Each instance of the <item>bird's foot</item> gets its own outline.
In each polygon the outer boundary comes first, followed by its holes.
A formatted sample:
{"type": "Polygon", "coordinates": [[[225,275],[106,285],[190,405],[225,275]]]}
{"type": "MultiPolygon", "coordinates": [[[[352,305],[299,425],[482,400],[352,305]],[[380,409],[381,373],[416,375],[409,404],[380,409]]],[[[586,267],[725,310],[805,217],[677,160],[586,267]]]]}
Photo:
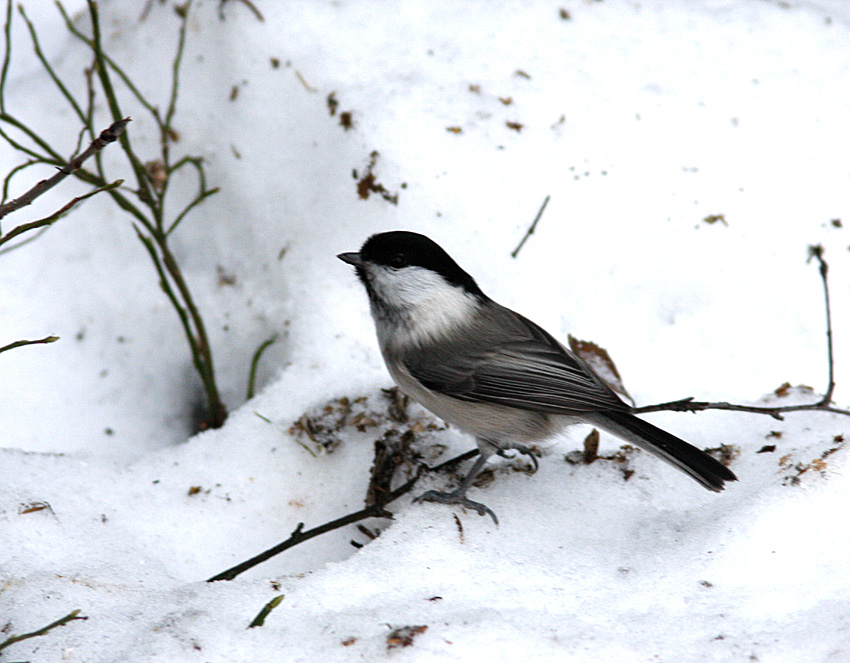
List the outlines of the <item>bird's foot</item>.
{"type": "Polygon", "coordinates": [[[491,516],[497,526],[499,524],[497,516],[490,508],[483,504],[469,499],[465,496],[465,492],[460,490],[456,490],[452,492],[444,492],[431,490],[424,493],[413,500],[415,502],[435,502],[443,504],[456,504],[475,511],[482,516],[487,515],[491,516]]]}
{"type": "Polygon", "coordinates": [[[506,458],[512,458],[515,456],[506,454],[506,450],[514,450],[520,454],[528,457],[532,467],[531,474],[537,473],[539,466],[537,455],[531,448],[521,445],[516,445],[505,449],[500,449],[496,451],[497,455],[506,458]]]}

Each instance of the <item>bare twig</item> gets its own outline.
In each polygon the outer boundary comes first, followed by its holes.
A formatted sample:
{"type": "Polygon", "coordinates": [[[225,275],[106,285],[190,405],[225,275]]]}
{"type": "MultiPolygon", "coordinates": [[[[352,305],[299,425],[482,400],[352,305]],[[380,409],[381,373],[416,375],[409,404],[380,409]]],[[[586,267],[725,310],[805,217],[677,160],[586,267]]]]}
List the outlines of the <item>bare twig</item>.
{"type": "MultiPolygon", "coordinates": [[[[110,191],[122,185],[124,181],[119,179],[105,186],[99,187],[80,196],[75,197],[58,210],[50,215],[41,219],[18,226],[5,235],[0,236],[0,246],[18,235],[37,228],[45,228],[60,219],[73,209],[78,203],[99,193],[110,191]]],[[[21,245],[21,241],[15,245],[0,251],[1,254],[14,249],[21,245]]]]}
{"type": "MultiPolygon", "coordinates": [[[[110,58],[108,54],[103,53],[103,60],[119,77],[124,84],[131,93],[142,106],[155,117],[158,115],[158,110],[147,100],[133,83],[127,74],[110,58]]],[[[70,33],[88,46],[94,51],[94,45],[93,40],[78,30],[62,4],[57,1],[57,6],[70,33]]]]}
{"type": "Polygon", "coordinates": [[[821,245],[809,246],[809,261],[813,258],[817,259],[824,292],[826,325],[828,370],[828,384],[822,398],[815,403],[769,407],[741,405],[724,402],[706,402],[696,401],[689,397],[669,402],[636,408],[634,413],[644,413],[662,411],[694,412],[708,410],[724,410],[760,414],[770,416],[778,420],[783,420],[783,414],[802,411],[821,411],[850,416],[850,410],[832,407],[832,397],[835,387],[832,325],[828,281],[828,265],[823,257],[824,250],[821,245]]]}
{"type": "Polygon", "coordinates": [[[75,620],[84,620],[89,619],[85,616],[79,616],[80,609],[73,611],[60,619],[38,630],[27,633],[12,636],[0,643],[0,651],[11,645],[24,640],[44,635],[53,629],[57,627],[63,626],[68,623],[75,620]]]}
{"type": "MultiPolygon", "coordinates": [[[[114,121],[121,119],[122,113],[109,74],[109,68],[105,61],[102,45],[98,6],[96,0],[88,0],[88,5],[92,26],[93,36],[92,41],[96,67],[96,73],[103,89],[110,112],[114,121]]],[[[135,153],[127,133],[118,135],[122,149],[127,156],[136,177],[138,187],[137,194],[141,201],[146,202],[154,200],[151,184],[143,163],[135,153]]],[[[145,219],[145,225],[150,225],[149,221],[145,219]]]]}
{"type": "Polygon", "coordinates": [[[518,245],[511,254],[511,257],[516,258],[519,252],[529,237],[535,232],[536,226],[540,219],[550,199],[550,195],[547,195],[544,200],[535,218],[518,245]]]}
{"type": "Polygon", "coordinates": [[[43,163],[39,160],[35,159],[29,159],[29,160],[15,167],[8,172],[4,179],[3,184],[2,197],[0,200],[0,204],[7,202],[10,183],[14,176],[31,166],[43,163]]]}
{"type": "Polygon", "coordinates": [[[636,408],[634,412],[639,414],[660,411],[695,412],[709,410],[724,410],[760,414],[770,416],[778,420],[784,420],[783,414],[792,412],[805,411],[823,411],[850,416],[850,411],[823,404],[822,400],[815,403],[785,406],[767,407],[741,405],[724,402],[706,402],[696,401],[690,396],[682,399],[670,402],[636,408]]]}
{"type": "Polygon", "coordinates": [[[817,259],[819,266],[819,272],[823,283],[826,318],[827,351],[828,357],[828,386],[819,405],[829,405],[832,401],[832,396],[835,388],[834,373],[833,341],[831,317],[831,309],[828,282],[828,265],[823,257],[824,249],[822,245],[810,245],[808,262],[813,258],[817,259]]]}
{"type": "Polygon", "coordinates": [[[60,339],[56,336],[49,336],[44,338],[35,340],[23,340],[17,341],[2,347],[0,347],[0,353],[19,347],[36,344],[45,344],[52,343],[60,339]]]}
{"type": "Polygon", "coordinates": [[[307,531],[303,531],[304,523],[299,523],[288,539],[264,552],[209,579],[208,582],[223,580],[230,580],[253,567],[303,542],[325,533],[369,518],[378,517],[391,518],[392,514],[386,511],[384,507],[398,497],[408,492],[418,480],[420,474],[416,474],[413,478],[391,493],[386,501],[380,504],[376,504],[326,523],[307,531]]]}
{"type": "Polygon", "coordinates": [[[4,26],[5,47],[3,64],[0,73],[0,112],[5,113],[5,86],[8,74],[9,67],[11,59],[11,29],[12,7],[12,0],[7,0],[6,14],[4,26]]]}
{"type": "Polygon", "coordinates": [[[385,507],[400,497],[410,492],[424,472],[435,472],[449,468],[461,462],[478,454],[478,450],[474,449],[449,460],[433,468],[429,468],[423,464],[419,466],[415,475],[402,485],[387,495],[381,502],[373,504],[365,508],[328,522],[307,531],[303,531],[304,523],[299,523],[288,539],[260,554],[227,570],[208,579],[207,582],[233,579],[244,572],[299,544],[323,534],[369,518],[392,518],[393,514],[387,511],[385,507]]]}
{"type": "Polygon", "coordinates": [[[87,119],[80,106],[64,84],[60,77],[57,75],[47,59],[42,52],[37,33],[34,26],[27,15],[23,4],[19,4],[18,9],[28,28],[36,56],[62,95],[68,102],[75,112],[78,118],[85,124],[87,119]]]}
{"type": "Polygon", "coordinates": [[[69,175],[78,170],[87,159],[110,143],[115,141],[125,130],[127,124],[131,121],[130,118],[124,118],[115,122],[102,132],[89,146],[84,152],[74,158],[66,165],[58,169],[56,173],[49,178],[39,182],[23,195],[0,206],[0,218],[4,217],[10,213],[29,205],[37,198],[55,186],[69,175]]]}

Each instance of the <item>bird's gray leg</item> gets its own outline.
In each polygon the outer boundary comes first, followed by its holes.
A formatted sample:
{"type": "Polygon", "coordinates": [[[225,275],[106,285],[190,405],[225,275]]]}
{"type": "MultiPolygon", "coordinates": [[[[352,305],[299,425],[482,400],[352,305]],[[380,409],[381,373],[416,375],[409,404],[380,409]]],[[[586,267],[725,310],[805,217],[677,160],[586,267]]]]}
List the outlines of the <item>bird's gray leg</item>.
{"type": "Polygon", "coordinates": [[[466,493],[476,477],[487,461],[490,454],[482,453],[457,488],[451,492],[445,492],[430,490],[415,498],[414,502],[436,502],[444,504],[457,504],[476,511],[482,516],[486,514],[491,516],[498,526],[498,518],[490,508],[483,504],[471,500],[466,497],[466,493]]]}
{"type": "Polygon", "coordinates": [[[536,454],[528,447],[521,444],[512,444],[511,446],[499,449],[496,451],[497,455],[506,458],[514,457],[506,454],[505,451],[509,449],[517,451],[520,454],[528,457],[533,467],[532,474],[537,472],[539,465],[536,454]]]}

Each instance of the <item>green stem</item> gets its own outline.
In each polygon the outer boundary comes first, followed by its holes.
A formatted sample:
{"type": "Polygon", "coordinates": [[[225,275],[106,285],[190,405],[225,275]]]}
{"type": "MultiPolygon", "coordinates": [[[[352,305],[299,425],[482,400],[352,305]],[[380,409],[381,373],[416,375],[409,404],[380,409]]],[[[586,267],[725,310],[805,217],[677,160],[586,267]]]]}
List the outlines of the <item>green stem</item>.
{"type": "Polygon", "coordinates": [[[62,626],[74,620],[84,620],[89,619],[85,616],[79,616],[80,609],[74,611],[54,622],[42,628],[35,631],[19,635],[14,635],[8,638],[4,641],[0,643],[0,650],[18,642],[47,634],[51,630],[57,627],[62,626]]]}
{"type": "Polygon", "coordinates": [[[5,46],[4,58],[0,75],[0,112],[5,112],[5,86],[11,59],[11,29],[12,7],[12,0],[7,0],[6,13],[6,18],[4,26],[5,46]]]}
{"type": "MultiPolygon", "coordinates": [[[[102,47],[98,8],[97,2],[93,0],[87,0],[93,27],[93,47],[96,63],[97,74],[103,88],[113,121],[119,121],[123,116],[117,100],[117,96],[111,82],[102,47]]],[[[133,151],[128,135],[124,133],[119,138],[123,150],[127,156],[135,175],[139,188],[138,194],[143,202],[149,202],[151,209],[159,226],[161,223],[161,210],[154,205],[154,197],[151,191],[149,178],[142,162],[133,151]]]]}
{"type": "Polygon", "coordinates": [[[35,340],[23,340],[17,341],[2,347],[0,347],[0,353],[19,347],[36,344],[45,344],[52,343],[60,339],[56,336],[49,336],[44,338],[35,340]]]}
{"type": "Polygon", "coordinates": [[[34,26],[28,17],[23,6],[19,5],[18,10],[26,23],[30,33],[35,53],[40,62],[62,94],[74,110],[77,115],[84,124],[86,124],[86,117],[79,105],[55,72],[44,55],[41,49],[39,40],[34,26]]]}
{"type": "Polygon", "coordinates": [[[249,400],[254,397],[255,389],[256,374],[260,358],[266,349],[276,342],[277,338],[277,334],[275,334],[260,345],[255,352],[252,359],[249,374],[247,393],[247,399],[249,400]]]}
{"type": "Polygon", "coordinates": [[[213,428],[220,428],[227,416],[227,411],[219,395],[215,379],[212,352],[203,320],[196,306],[183,276],[167,242],[167,235],[158,232],[152,237],[157,244],[165,268],[178,290],[195,329],[195,335],[189,340],[199,361],[196,362],[207,396],[210,412],[209,426],[213,428]]]}

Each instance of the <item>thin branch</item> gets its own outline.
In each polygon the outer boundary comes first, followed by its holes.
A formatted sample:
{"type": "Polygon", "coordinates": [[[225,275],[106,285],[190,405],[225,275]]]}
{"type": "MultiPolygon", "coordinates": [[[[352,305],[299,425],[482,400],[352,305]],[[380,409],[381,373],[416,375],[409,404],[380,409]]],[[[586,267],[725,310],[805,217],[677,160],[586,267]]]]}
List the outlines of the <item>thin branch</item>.
{"type": "MultiPolygon", "coordinates": [[[[93,57],[92,65],[84,70],[84,75],[86,82],[86,107],[84,125],[79,134],[75,152],[80,150],[87,132],[90,137],[94,138],[94,125],[93,121],[95,98],[95,87],[93,81],[94,74],[96,67],[96,61],[93,57]]],[[[100,156],[98,153],[96,161],[99,173],[103,176],[103,171],[100,156]]]]}
{"type": "Polygon", "coordinates": [[[13,245],[0,249],[0,255],[3,255],[20,248],[36,240],[49,230],[50,225],[45,225],[41,227],[34,233],[22,239],[13,245]]]}
{"type": "MultiPolygon", "coordinates": [[[[138,102],[159,121],[158,110],[152,105],[147,100],[133,83],[127,74],[105,53],[101,53],[103,60],[118,76],[138,102]]],[[[56,4],[65,21],[68,31],[91,48],[94,53],[95,45],[93,40],[82,33],[77,29],[64,7],[59,0],[56,0],[56,4]]]]}
{"type": "Polygon", "coordinates": [[[303,531],[304,523],[299,523],[288,539],[264,552],[213,577],[208,579],[208,582],[223,580],[231,580],[242,573],[295,546],[317,536],[366,519],[377,517],[389,518],[393,516],[383,508],[393,500],[408,492],[418,480],[420,474],[416,474],[413,478],[391,493],[385,502],[373,505],[306,531],[303,531]]]}
{"type": "MultiPolygon", "coordinates": [[[[92,45],[96,62],[96,70],[102,87],[114,122],[118,122],[123,115],[117,100],[117,96],[111,82],[102,47],[98,8],[97,2],[93,0],[87,0],[92,23],[93,34],[92,45]]],[[[137,194],[142,201],[153,201],[149,177],[142,162],[136,155],[126,133],[122,133],[119,137],[122,149],[126,154],[135,174],[139,189],[137,194]]],[[[155,206],[151,206],[152,212],[156,215],[157,211],[155,206]]]]}
{"type": "Polygon", "coordinates": [[[772,407],[749,406],[745,405],[733,404],[726,402],[706,402],[696,401],[691,396],[679,400],[637,408],[632,411],[639,414],[661,411],[693,412],[709,410],[722,410],[742,412],[766,415],[778,420],[784,420],[783,414],[800,411],[823,411],[850,416],[850,410],[841,409],[825,404],[821,400],[815,403],[772,407]]]}
{"type": "Polygon", "coordinates": [[[828,386],[820,403],[822,405],[829,405],[832,401],[832,396],[835,388],[834,371],[833,341],[831,317],[831,309],[828,282],[828,265],[823,257],[824,249],[822,245],[813,245],[809,247],[809,255],[808,262],[814,257],[819,263],[819,272],[823,283],[826,317],[827,352],[828,354],[828,386]]]}
{"type": "Polygon", "coordinates": [[[708,410],[723,410],[752,413],[770,416],[778,420],[784,420],[783,414],[802,411],[821,411],[850,416],[850,410],[832,407],[832,397],[835,387],[832,323],[828,281],[828,265],[823,257],[824,250],[821,245],[809,246],[809,261],[813,258],[817,259],[824,292],[826,325],[828,370],[828,384],[822,398],[815,403],[769,407],[751,406],[719,402],[707,402],[695,401],[690,397],[664,403],[636,408],[634,413],[644,413],[662,411],[694,412],[708,410]]]}
{"type": "Polygon", "coordinates": [[[44,338],[36,340],[23,340],[17,341],[2,347],[0,347],[0,353],[19,347],[37,344],[50,344],[60,339],[56,336],[49,336],[44,338]]]}
{"type": "Polygon", "coordinates": [[[179,33],[177,51],[172,64],[172,84],[170,98],[164,121],[160,124],[163,131],[163,146],[167,151],[167,131],[171,124],[176,108],[179,84],[179,72],[184,50],[189,11],[193,0],[188,0],[182,9],[182,18],[179,33]]]}
{"type": "Polygon", "coordinates": [[[35,159],[30,159],[9,171],[3,181],[2,193],[2,197],[0,200],[0,204],[4,204],[8,198],[8,193],[10,184],[13,177],[20,172],[33,165],[43,163],[39,160],[35,159]]]}
{"type": "Polygon", "coordinates": [[[392,518],[392,513],[386,511],[385,507],[400,497],[410,492],[425,472],[437,472],[451,467],[480,453],[476,448],[432,468],[422,465],[418,466],[416,474],[402,485],[390,493],[381,501],[358,511],[348,514],[307,531],[303,531],[304,523],[299,523],[288,539],[256,556],[208,579],[207,583],[223,580],[231,580],[242,573],[299,544],[323,534],[366,519],[375,517],[392,518]]]}
{"type": "Polygon", "coordinates": [[[0,114],[0,121],[6,122],[22,132],[45,152],[49,155],[46,157],[23,145],[15,141],[4,132],[0,131],[0,135],[11,145],[16,149],[42,161],[48,163],[52,162],[56,164],[64,163],[65,159],[44,140],[41,136],[15,117],[4,112],[0,114]]]}
{"type": "MultiPolygon", "coordinates": [[[[52,214],[39,220],[20,225],[11,230],[8,234],[0,237],[0,246],[17,236],[25,232],[38,228],[44,228],[51,225],[71,211],[78,203],[90,197],[102,192],[108,192],[122,185],[124,180],[116,180],[116,181],[88,192],[88,193],[75,197],[61,208],[52,214]]],[[[13,247],[9,247],[0,253],[16,248],[21,244],[17,244],[13,247]]]]}
{"type": "Polygon", "coordinates": [[[515,250],[511,253],[511,257],[516,258],[519,252],[527,240],[535,231],[537,225],[550,199],[550,195],[547,195],[544,200],[535,218],[515,250]]]}
{"type": "Polygon", "coordinates": [[[40,43],[34,26],[27,15],[23,5],[19,4],[18,8],[19,12],[26,23],[30,33],[35,53],[38,59],[54,83],[73,109],[81,121],[86,124],[86,117],[79,105],[62,81],[57,75],[44,55],[41,49],[40,43]]]}
{"type": "Polygon", "coordinates": [[[190,345],[194,360],[205,390],[210,411],[210,420],[207,424],[213,428],[219,428],[227,418],[226,408],[221,400],[215,380],[212,352],[203,319],[193,299],[177,262],[167,242],[167,236],[158,231],[153,237],[157,244],[165,268],[177,289],[195,328],[195,336],[189,338],[190,345]]]}
{"type": "Polygon", "coordinates": [[[11,31],[12,9],[12,0],[7,0],[6,13],[6,18],[4,26],[5,46],[4,58],[2,68],[2,72],[0,72],[0,112],[5,112],[5,86],[11,59],[11,31]]]}
{"type": "MultiPolygon", "coordinates": [[[[190,346],[194,360],[196,354],[194,350],[195,344],[194,336],[188,314],[179,301],[171,288],[165,271],[153,240],[149,237],[143,234],[139,228],[134,223],[134,228],[139,239],[147,250],[159,276],[161,289],[165,293],[179,317],[190,346]]],[[[194,363],[197,370],[201,372],[196,359],[194,363]]]]}
{"type": "Polygon", "coordinates": [[[166,237],[172,232],[192,209],[201,203],[207,198],[219,192],[221,188],[215,187],[208,190],[203,190],[178,214],[165,232],[166,237]]]}
{"type": "Polygon", "coordinates": [[[0,643],[0,650],[18,642],[47,634],[51,630],[57,627],[62,626],[74,620],[85,620],[89,617],[79,615],[80,610],[77,609],[56,621],[42,628],[35,631],[19,635],[13,635],[0,643]]]}
{"type": "Polygon", "coordinates": [[[21,196],[0,206],[0,219],[5,216],[32,203],[38,197],[55,186],[69,175],[80,168],[88,158],[122,135],[131,118],[125,118],[115,122],[100,134],[98,138],[94,140],[84,152],[70,161],[66,166],[59,168],[53,176],[38,183],[27,192],[21,196]]]}

